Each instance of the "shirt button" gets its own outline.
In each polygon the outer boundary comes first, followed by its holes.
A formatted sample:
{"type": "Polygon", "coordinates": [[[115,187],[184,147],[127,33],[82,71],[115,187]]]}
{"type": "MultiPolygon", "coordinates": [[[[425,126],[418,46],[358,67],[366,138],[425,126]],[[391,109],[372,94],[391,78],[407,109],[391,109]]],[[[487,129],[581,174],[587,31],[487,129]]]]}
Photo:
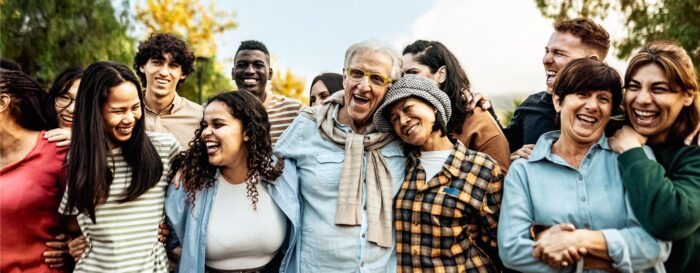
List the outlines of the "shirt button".
{"type": "Polygon", "coordinates": [[[586,201],[586,197],[584,196],[582,196],[581,199],[582,202],[585,202],[586,201]]]}
{"type": "Polygon", "coordinates": [[[361,236],[361,238],[365,239],[364,238],[366,237],[364,233],[362,233],[361,236]]]}
{"type": "Polygon", "coordinates": [[[361,262],[360,266],[363,267],[364,267],[365,263],[363,262],[361,262]]]}

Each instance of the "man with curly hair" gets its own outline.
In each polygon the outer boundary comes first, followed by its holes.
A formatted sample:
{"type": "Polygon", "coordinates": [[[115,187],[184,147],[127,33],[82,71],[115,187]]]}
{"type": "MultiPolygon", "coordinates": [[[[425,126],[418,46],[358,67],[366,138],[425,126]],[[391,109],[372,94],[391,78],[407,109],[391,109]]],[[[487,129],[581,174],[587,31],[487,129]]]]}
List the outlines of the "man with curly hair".
{"type": "Polygon", "coordinates": [[[187,149],[188,143],[194,136],[194,132],[198,127],[203,115],[203,107],[177,94],[177,89],[194,70],[195,55],[186,42],[172,34],[160,33],[155,33],[139,45],[134,61],[134,67],[144,87],[145,117],[147,131],[164,132],[172,133],[177,139],[183,149],[187,149]]]}
{"type": "Polygon", "coordinates": [[[274,94],[266,87],[268,82],[272,79],[273,70],[270,66],[270,56],[267,47],[261,42],[253,40],[247,40],[242,42],[237,51],[234,60],[234,67],[232,68],[231,75],[239,90],[249,91],[262,101],[268,115],[271,128],[270,133],[273,147],[282,133],[292,122],[297,116],[300,110],[306,106],[298,100],[274,94]]]}

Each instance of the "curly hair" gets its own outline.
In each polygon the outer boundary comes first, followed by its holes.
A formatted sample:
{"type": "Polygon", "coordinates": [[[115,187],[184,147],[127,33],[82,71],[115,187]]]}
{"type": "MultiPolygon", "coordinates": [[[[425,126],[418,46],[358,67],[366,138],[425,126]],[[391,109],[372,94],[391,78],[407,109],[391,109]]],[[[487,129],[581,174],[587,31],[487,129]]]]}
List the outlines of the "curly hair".
{"type": "MultiPolygon", "coordinates": [[[[207,104],[217,101],[225,103],[231,115],[240,121],[244,130],[243,134],[249,138],[245,145],[249,153],[247,160],[248,173],[246,181],[247,187],[247,196],[251,201],[254,209],[256,208],[258,192],[255,186],[261,176],[268,181],[273,181],[280,176],[283,168],[283,161],[278,159],[275,164],[273,156],[272,144],[270,136],[270,126],[266,110],[260,101],[251,93],[247,91],[234,91],[221,93],[209,99],[207,104]]],[[[195,133],[195,137],[189,143],[189,150],[182,152],[177,156],[172,164],[168,178],[172,179],[179,172],[184,189],[187,194],[187,200],[190,204],[194,204],[196,194],[206,188],[213,186],[216,179],[216,174],[218,167],[209,163],[206,145],[202,137],[202,133],[207,126],[203,119],[195,133]]]]}
{"type": "Polygon", "coordinates": [[[575,18],[575,19],[560,21],[555,23],[555,31],[563,33],[570,33],[581,40],[581,44],[599,53],[602,61],[606,58],[610,45],[610,34],[600,25],[587,18],[575,18]]]}
{"type": "MultiPolygon", "coordinates": [[[[140,71],[141,67],[145,66],[150,58],[163,59],[164,54],[170,54],[172,59],[180,65],[184,76],[190,75],[194,70],[195,55],[186,42],[174,35],[165,33],[154,33],[145,41],[139,44],[138,51],[135,56],[133,67],[140,79],[143,87],[146,87],[146,75],[140,71]]],[[[178,86],[186,80],[186,78],[178,81],[178,86]]]]}

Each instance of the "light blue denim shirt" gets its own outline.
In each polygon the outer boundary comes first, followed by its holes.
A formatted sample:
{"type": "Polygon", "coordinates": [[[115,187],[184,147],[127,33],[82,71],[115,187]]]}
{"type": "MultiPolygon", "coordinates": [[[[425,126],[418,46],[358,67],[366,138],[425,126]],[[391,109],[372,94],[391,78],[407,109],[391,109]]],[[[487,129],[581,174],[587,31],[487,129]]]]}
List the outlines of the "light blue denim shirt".
{"type": "MultiPolygon", "coordinates": [[[[182,272],[205,273],[206,236],[208,228],[209,218],[214,198],[218,188],[218,183],[214,183],[212,187],[206,188],[196,194],[194,207],[186,202],[187,194],[181,185],[178,190],[171,184],[168,188],[166,195],[165,210],[168,221],[182,248],[182,253],[178,267],[178,272],[182,272]]],[[[277,185],[268,183],[263,180],[263,184],[267,189],[272,199],[282,210],[288,219],[287,230],[285,240],[279,251],[285,252],[285,258],[290,257],[293,249],[289,248],[295,237],[298,231],[298,225],[295,225],[293,219],[298,218],[298,215],[290,214],[294,211],[285,210],[285,200],[281,200],[278,192],[277,185]]]]}
{"type": "MultiPolygon", "coordinates": [[[[323,138],[316,123],[307,117],[299,115],[278,140],[275,149],[277,154],[285,158],[284,172],[277,182],[280,196],[291,207],[282,210],[298,210],[301,217],[293,220],[300,221],[300,232],[296,242],[294,257],[284,261],[282,265],[286,272],[322,273],[333,272],[396,272],[395,238],[392,232],[392,247],[388,248],[380,247],[368,241],[367,210],[361,212],[362,222],[360,226],[339,226],[335,224],[336,208],[340,176],[344,160],[345,149],[323,138]],[[285,262],[297,264],[290,265],[285,262]]],[[[400,143],[396,140],[379,149],[385,158],[392,176],[393,196],[397,193],[403,180],[406,163],[400,143]]],[[[337,122],[337,107],[334,111],[334,122],[337,127],[347,131],[352,129],[337,122]]],[[[367,151],[363,159],[363,178],[366,167],[367,151]]],[[[366,196],[363,182],[362,196],[363,208],[366,196]]]]}
{"type": "MultiPolygon", "coordinates": [[[[546,264],[532,257],[532,253],[534,241],[530,239],[529,228],[534,224],[552,225],[562,223],[570,223],[581,229],[599,230],[603,232],[608,248],[608,255],[612,258],[614,267],[621,272],[665,272],[663,262],[667,259],[671,249],[671,243],[655,239],[641,227],[630,208],[618,169],[617,156],[609,147],[607,138],[604,136],[589,149],[578,170],[572,167],[551,151],[552,144],[559,138],[559,130],[543,134],[538,141],[529,160],[520,159],[513,162],[505,179],[504,192],[498,229],[499,254],[505,266],[522,272],[582,272],[582,262],[559,270],[553,269],[546,264]]],[[[583,270],[583,272],[599,272],[594,270],[583,270]]]]}

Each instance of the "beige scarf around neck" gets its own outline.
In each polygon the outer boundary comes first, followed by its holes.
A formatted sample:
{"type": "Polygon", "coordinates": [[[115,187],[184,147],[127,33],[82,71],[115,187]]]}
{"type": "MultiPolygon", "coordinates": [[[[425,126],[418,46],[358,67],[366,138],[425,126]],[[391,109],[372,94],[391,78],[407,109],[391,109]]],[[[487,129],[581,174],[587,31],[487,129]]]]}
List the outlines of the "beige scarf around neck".
{"type": "Polygon", "coordinates": [[[320,107],[307,108],[301,113],[316,122],[322,137],[345,149],[345,156],[338,191],[335,224],[340,225],[360,225],[362,201],[361,190],[363,156],[365,151],[369,152],[365,176],[366,200],[368,219],[368,240],[382,247],[392,247],[392,224],[393,198],[392,177],[385,158],[378,150],[394,140],[393,134],[377,132],[370,123],[363,134],[348,133],[335,126],[333,116],[336,106],[342,109],[343,105],[344,91],[340,91],[333,94],[331,98],[320,107]]]}

